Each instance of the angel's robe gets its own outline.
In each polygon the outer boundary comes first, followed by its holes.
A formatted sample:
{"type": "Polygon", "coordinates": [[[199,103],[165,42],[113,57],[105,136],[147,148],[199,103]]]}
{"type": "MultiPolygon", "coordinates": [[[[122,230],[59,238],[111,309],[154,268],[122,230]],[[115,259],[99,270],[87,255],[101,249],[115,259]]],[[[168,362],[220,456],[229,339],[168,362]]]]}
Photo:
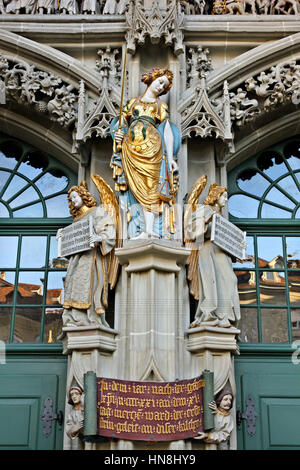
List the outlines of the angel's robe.
{"type": "Polygon", "coordinates": [[[85,252],[75,254],[70,257],[65,283],[63,325],[72,324],[88,325],[92,323],[105,324],[104,315],[107,304],[108,282],[108,255],[114,247],[115,241],[115,227],[111,218],[103,208],[101,206],[93,208],[82,216],[79,220],[83,220],[92,215],[94,231],[97,235],[101,237],[102,241],[97,243],[95,247],[85,252]]]}

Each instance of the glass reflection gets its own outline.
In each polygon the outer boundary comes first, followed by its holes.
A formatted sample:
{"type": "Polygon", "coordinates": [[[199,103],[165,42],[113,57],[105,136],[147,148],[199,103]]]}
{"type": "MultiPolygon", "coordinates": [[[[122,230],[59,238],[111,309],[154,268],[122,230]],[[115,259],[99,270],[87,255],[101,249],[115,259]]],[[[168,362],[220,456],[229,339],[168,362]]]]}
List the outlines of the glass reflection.
{"type": "Polygon", "coordinates": [[[300,338],[300,308],[296,309],[292,309],[291,312],[292,333],[292,337],[293,341],[295,340],[299,340],[300,338]]]}
{"type": "Polygon", "coordinates": [[[300,305],[300,271],[291,271],[288,273],[289,293],[289,298],[291,305],[300,305]]]}
{"type": "Polygon", "coordinates": [[[300,237],[286,237],[286,245],[287,261],[288,267],[294,269],[299,267],[300,269],[300,237]]]}
{"type": "Polygon", "coordinates": [[[0,202],[0,217],[2,218],[6,218],[10,217],[8,209],[0,202]]]}
{"type": "Polygon", "coordinates": [[[40,268],[45,267],[46,245],[47,241],[47,237],[37,236],[23,236],[22,239],[21,248],[20,267],[25,268],[40,268]]]}
{"type": "Polygon", "coordinates": [[[266,179],[259,173],[257,173],[253,170],[247,170],[240,174],[236,184],[244,191],[258,196],[262,196],[270,184],[270,182],[266,179]]]}
{"type": "Polygon", "coordinates": [[[46,200],[47,212],[47,216],[51,218],[62,217],[70,217],[69,206],[68,207],[67,195],[63,194],[65,195],[60,195],[46,200]]]}
{"type": "Polygon", "coordinates": [[[64,285],[65,275],[66,277],[66,272],[49,272],[48,275],[47,292],[47,296],[46,303],[49,305],[54,305],[63,304],[64,285]]]}
{"type": "Polygon", "coordinates": [[[5,308],[0,308],[0,340],[6,342],[8,342],[10,337],[10,326],[11,322],[12,310],[11,308],[3,307],[5,308]]]}
{"type": "Polygon", "coordinates": [[[238,338],[240,342],[258,342],[258,338],[257,317],[257,310],[253,308],[241,308],[241,319],[238,324],[238,328],[239,328],[241,332],[238,338]]]}
{"type": "Polygon", "coordinates": [[[230,197],[228,203],[228,208],[231,215],[235,217],[242,218],[257,218],[257,212],[260,201],[244,195],[237,194],[230,197]]]}
{"type": "Polygon", "coordinates": [[[249,270],[242,271],[234,270],[238,280],[238,291],[241,305],[247,305],[256,304],[257,302],[256,284],[255,273],[254,271],[247,271],[249,270]]]}
{"type": "Polygon", "coordinates": [[[0,193],[3,190],[4,186],[7,181],[8,177],[9,177],[10,173],[5,171],[0,171],[0,193]]]}
{"type": "Polygon", "coordinates": [[[4,268],[14,268],[16,265],[17,252],[18,242],[18,237],[12,236],[0,236],[0,242],[1,264],[1,269],[4,268]]]}
{"type": "Polygon", "coordinates": [[[46,308],[45,311],[44,335],[44,342],[49,343],[56,342],[58,341],[58,337],[62,330],[62,318],[63,308],[46,308]]]}
{"type": "Polygon", "coordinates": [[[242,263],[240,262],[235,262],[233,263],[233,267],[240,268],[250,268],[255,267],[255,258],[254,245],[254,241],[253,237],[247,235],[246,240],[246,256],[242,263]]]}
{"type": "Polygon", "coordinates": [[[14,196],[14,195],[28,184],[28,182],[22,178],[16,175],[14,175],[5,192],[3,196],[3,200],[7,201],[8,200],[14,196]]]}
{"type": "Polygon", "coordinates": [[[297,201],[299,202],[300,200],[300,193],[292,176],[287,176],[287,177],[279,181],[278,185],[282,188],[289,194],[297,201]]]}
{"type": "Polygon", "coordinates": [[[51,237],[50,244],[49,265],[49,267],[54,268],[67,269],[69,262],[66,258],[58,258],[58,243],[56,239],[56,237],[51,237]]]}
{"type": "Polygon", "coordinates": [[[14,216],[15,217],[19,218],[30,217],[43,217],[44,213],[42,204],[41,203],[37,203],[27,207],[17,210],[13,212],[14,216]]]}
{"type": "Polygon", "coordinates": [[[62,191],[67,185],[68,183],[68,179],[64,176],[59,177],[61,178],[56,177],[49,173],[45,173],[36,183],[36,185],[41,192],[43,196],[47,196],[54,193],[62,191]]]}
{"type": "Polygon", "coordinates": [[[42,308],[29,308],[24,307],[16,309],[14,330],[13,343],[34,342],[40,342],[40,333],[42,312],[42,308]]]}
{"type": "Polygon", "coordinates": [[[14,169],[17,163],[17,160],[14,158],[8,158],[1,150],[0,152],[0,167],[3,167],[9,169],[14,169]]]}
{"type": "Polygon", "coordinates": [[[20,272],[19,277],[17,297],[17,304],[25,304],[38,305],[43,302],[43,296],[44,272],[20,272]]]}
{"type": "Polygon", "coordinates": [[[286,289],[285,276],[284,272],[266,271],[260,273],[259,288],[260,286],[260,302],[266,304],[281,305],[286,304],[286,289]]]}
{"type": "MultiPolygon", "coordinates": [[[[14,200],[9,205],[13,208],[15,208],[34,201],[40,199],[40,198],[37,192],[31,187],[30,187],[26,190],[14,200]]],[[[17,192],[16,190],[15,193],[17,192]]]]}
{"type": "Polygon", "coordinates": [[[282,263],[283,259],[282,242],[282,237],[257,237],[258,255],[258,259],[259,267],[275,268],[279,267],[279,268],[283,267],[282,263]]]}
{"type": "Polygon", "coordinates": [[[265,152],[257,159],[257,165],[259,169],[272,179],[275,180],[287,172],[288,170],[281,155],[274,152],[265,152]]]}
{"type": "Polygon", "coordinates": [[[291,156],[288,160],[288,164],[289,164],[292,170],[298,170],[300,167],[300,161],[299,157],[291,156]]]}
{"type": "Polygon", "coordinates": [[[292,216],[291,212],[285,210],[274,206],[265,202],[262,206],[261,215],[262,218],[291,218],[292,216]]]}
{"type": "Polygon", "coordinates": [[[7,272],[2,270],[1,272],[0,270],[0,304],[12,304],[13,302],[14,297],[15,277],[15,273],[13,272],[7,272]]]}
{"type": "Polygon", "coordinates": [[[267,193],[266,198],[267,200],[271,201],[283,206],[293,209],[295,208],[295,203],[283,194],[280,190],[275,187],[274,187],[267,193]]]}
{"type": "Polygon", "coordinates": [[[288,328],[287,311],[284,309],[267,309],[263,308],[261,311],[262,338],[262,342],[273,343],[285,343],[289,341],[288,334],[288,328]]]}

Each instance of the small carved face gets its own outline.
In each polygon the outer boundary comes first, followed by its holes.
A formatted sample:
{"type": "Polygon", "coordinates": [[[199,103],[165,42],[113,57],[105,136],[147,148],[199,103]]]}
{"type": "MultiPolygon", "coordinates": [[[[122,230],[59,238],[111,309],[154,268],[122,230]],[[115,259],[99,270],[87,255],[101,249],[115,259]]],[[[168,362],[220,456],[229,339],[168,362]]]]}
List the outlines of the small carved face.
{"type": "Polygon", "coordinates": [[[220,207],[224,207],[226,204],[228,200],[228,195],[227,191],[224,191],[220,196],[218,200],[218,203],[220,207]]]}
{"type": "Polygon", "coordinates": [[[72,204],[76,209],[80,209],[83,205],[83,201],[79,194],[75,191],[72,191],[69,197],[72,204]]]}
{"type": "Polygon", "coordinates": [[[168,77],[164,75],[162,76],[157,78],[150,84],[149,89],[156,95],[154,96],[158,96],[163,93],[170,84],[169,79],[167,78],[168,77]]]}
{"type": "Polygon", "coordinates": [[[228,410],[230,410],[232,402],[232,396],[229,394],[226,395],[225,394],[221,401],[219,407],[227,411],[228,410]]]}
{"type": "Polygon", "coordinates": [[[74,404],[75,405],[79,403],[80,403],[81,399],[81,393],[76,389],[72,389],[70,392],[70,397],[74,404]]]}

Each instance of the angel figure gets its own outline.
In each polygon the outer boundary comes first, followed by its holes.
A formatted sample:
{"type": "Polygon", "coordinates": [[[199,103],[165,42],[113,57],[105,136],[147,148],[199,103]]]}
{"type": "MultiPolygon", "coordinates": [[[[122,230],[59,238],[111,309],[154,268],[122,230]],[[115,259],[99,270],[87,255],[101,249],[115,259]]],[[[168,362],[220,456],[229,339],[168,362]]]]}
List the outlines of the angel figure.
{"type": "MultiPolygon", "coordinates": [[[[63,322],[63,326],[85,326],[91,324],[109,326],[105,319],[105,311],[108,306],[108,287],[113,289],[117,281],[118,265],[114,252],[114,246],[120,246],[121,239],[117,199],[109,186],[99,175],[94,174],[91,177],[97,188],[103,205],[97,206],[95,197],[88,191],[86,182],[82,182],[79,186],[72,186],[68,193],[70,212],[74,218],[74,222],[81,221],[91,217],[94,233],[89,235],[89,242],[91,249],[71,255],[65,281],[63,322]]],[[[57,238],[62,236],[62,228],[57,232],[57,238]]]]}
{"type": "Polygon", "coordinates": [[[232,268],[232,260],[228,254],[210,240],[212,218],[215,213],[221,214],[223,208],[227,202],[227,189],[214,183],[210,186],[208,194],[202,205],[198,205],[199,198],[206,184],[207,179],[204,174],[194,185],[189,195],[184,220],[186,246],[192,249],[188,262],[188,271],[187,276],[189,283],[190,293],[198,302],[195,318],[191,325],[193,327],[203,325],[225,327],[230,327],[231,323],[240,319],[240,305],[237,286],[237,279],[232,268]]]}
{"type": "Polygon", "coordinates": [[[214,429],[208,433],[204,432],[200,432],[194,439],[199,440],[204,440],[205,443],[213,444],[217,444],[217,450],[229,450],[229,442],[231,433],[234,427],[234,421],[230,411],[232,407],[233,403],[233,395],[231,391],[225,389],[217,395],[215,402],[214,400],[208,405],[214,415],[214,429]]]}
{"type": "Polygon", "coordinates": [[[114,147],[111,162],[115,184],[115,189],[120,192],[120,206],[127,216],[129,238],[155,238],[166,237],[171,239],[175,232],[175,219],[174,204],[178,187],[178,169],[176,157],[181,141],[180,133],[176,126],[169,122],[167,104],[159,99],[161,95],[167,93],[172,87],[173,76],[172,72],[166,69],[154,68],[149,72],[142,75],[142,81],[147,87],[141,96],[130,99],[123,109],[120,117],[113,120],[111,126],[111,133],[114,140],[114,147]]]}
{"type": "Polygon", "coordinates": [[[72,449],[75,450],[79,447],[77,438],[82,434],[84,425],[84,413],[83,392],[82,388],[76,384],[70,387],[68,399],[68,404],[72,405],[72,409],[67,417],[66,424],[66,433],[69,438],[75,443],[72,445],[72,449]]]}

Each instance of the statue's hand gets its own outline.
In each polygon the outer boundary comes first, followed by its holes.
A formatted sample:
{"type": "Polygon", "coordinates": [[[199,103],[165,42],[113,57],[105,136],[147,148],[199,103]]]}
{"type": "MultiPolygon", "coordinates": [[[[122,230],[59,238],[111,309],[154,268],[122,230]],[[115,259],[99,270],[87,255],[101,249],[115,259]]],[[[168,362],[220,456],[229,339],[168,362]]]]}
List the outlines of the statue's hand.
{"type": "Polygon", "coordinates": [[[208,407],[212,410],[213,414],[217,412],[217,406],[215,401],[211,401],[213,402],[209,403],[208,407]]]}
{"type": "Polygon", "coordinates": [[[171,166],[170,164],[172,172],[174,172],[178,171],[178,166],[175,160],[173,159],[171,162],[171,166]]]}
{"type": "Polygon", "coordinates": [[[194,437],[194,439],[198,440],[202,440],[207,438],[208,436],[208,434],[204,432],[199,432],[197,436],[194,437]]]}
{"type": "Polygon", "coordinates": [[[117,130],[114,135],[115,140],[118,144],[122,143],[125,134],[124,133],[122,130],[117,130]]]}
{"type": "Polygon", "coordinates": [[[99,236],[95,234],[94,235],[90,235],[88,238],[89,244],[90,245],[92,246],[94,243],[102,241],[102,238],[99,236]]]}

